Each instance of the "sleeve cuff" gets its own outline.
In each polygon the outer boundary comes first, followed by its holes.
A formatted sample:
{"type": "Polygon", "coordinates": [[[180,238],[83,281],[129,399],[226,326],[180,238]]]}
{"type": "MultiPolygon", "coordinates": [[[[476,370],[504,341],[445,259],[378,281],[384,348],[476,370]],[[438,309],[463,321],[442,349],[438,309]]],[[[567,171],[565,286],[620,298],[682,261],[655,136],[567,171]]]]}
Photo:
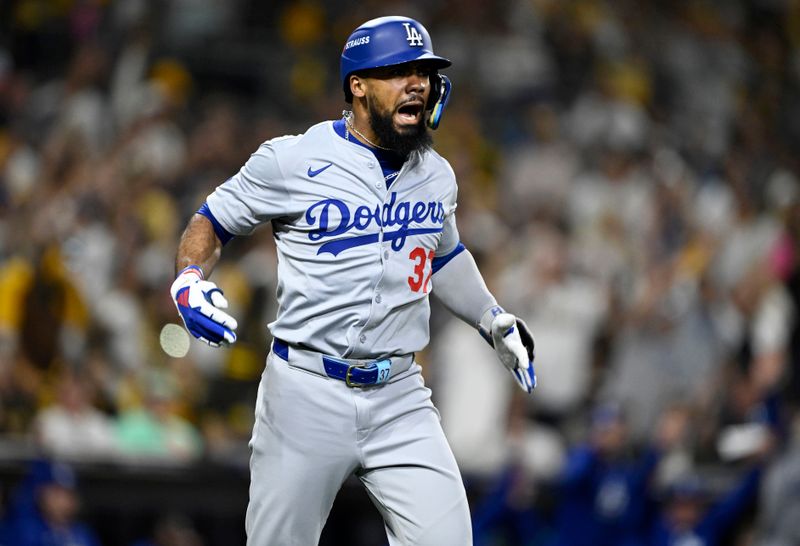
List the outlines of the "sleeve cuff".
{"type": "Polygon", "coordinates": [[[210,210],[207,203],[203,203],[203,205],[198,209],[197,213],[207,218],[212,224],[215,233],[223,245],[227,244],[234,236],[224,228],[214,216],[210,210]]]}
{"type": "Polygon", "coordinates": [[[448,254],[444,256],[439,257],[435,257],[432,261],[431,265],[432,269],[432,274],[434,274],[459,254],[466,249],[464,245],[460,242],[459,242],[454,250],[448,254]]]}

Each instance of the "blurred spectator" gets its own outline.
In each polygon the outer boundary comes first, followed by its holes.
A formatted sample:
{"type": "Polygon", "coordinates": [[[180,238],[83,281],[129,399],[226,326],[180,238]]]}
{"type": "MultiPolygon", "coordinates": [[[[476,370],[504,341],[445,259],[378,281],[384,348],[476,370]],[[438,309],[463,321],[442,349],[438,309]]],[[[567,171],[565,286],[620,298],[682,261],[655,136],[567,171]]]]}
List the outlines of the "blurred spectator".
{"type": "Polygon", "coordinates": [[[519,546],[548,545],[553,539],[553,532],[543,512],[537,508],[533,494],[521,468],[516,466],[506,469],[476,505],[473,510],[473,528],[474,546],[490,546],[494,544],[513,544],[519,546]]]}
{"type": "Polygon", "coordinates": [[[80,503],[74,471],[65,464],[40,460],[31,464],[27,475],[16,491],[9,508],[8,541],[15,546],[99,546],[97,539],[92,531],[77,519],[80,503]]]}
{"type": "Polygon", "coordinates": [[[534,224],[528,228],[525,239],[530,242],[519,244],[528,253],[519,263],[505,269],[501,282],[505,299],[517,302],[513,311],[527,322],[537,339],[537,377],[548,386],[529,401],[539,417],[546,417],[558,423],[576,414],[588,400],[594,382],[593,351],[608,311],[608,297],[603,287],[591,278],[577,274],[570,262],[572,248],[567,234],[558,225],[534,224]]]}
{"type": "Polygon", "coordinates": [[[593,409],[589,443],[574,448],[568,455],[566,465],[557,483],[559,497],[555,517],[556,545],[596,545],[621,546],[632,543],[645,528],[650,508],[645,501],[657,464],[665,452],[676,447],[683,440],[688,415],[681,407],[668,410],[664,415],[652,443],[641,456],[634,457],[630,454],[625,419],[621,407],[607,402],[593,409]]]}
{"type": "Polygon", "coordinates": [[[643,543],[655,546],[665,546],[677,544],[695,544],[699,546],[713,546],[725,544],[729,534],[741,523],[740,519],[756,497],[760,480],[764,470],[764,459],[749,469],[732,490],[718,499],[714,499],[699,476],[692,476],[679,480],[669,488],[658,518],[654,526],[647,534],[643,543]]]}
{"type": "MultiPolygon", "coordinates": [[[[630,152],[606,147],[598,159],[599,165],[579,173],[573,183],[569,197],[568,206],[569,221],[580,244],[604,245],[599,248],[585,248],[584,252],[592,252],[586,258],[585,267],[603,267],[605,261],[601,254],[608,247],[620,246],[631,251],[644,250],[643,245],[655,219],[654,184],[650,175],[630,152]],[[591,261],[594,257],[598,258],[597,263],[591,261]]],[[[626,256],[626,264],[635,266],[639,255],[626,256]]],[[[618,277],[622,275],[623,271],[609,269],[608,273],[618,277]]],[[[595,273],[607,273],[601,270],[595,273]]]]}
{"type": "Polygon", "coordinates": [[[510,215],[507,221],[515,226],[522,226],[534,219],[559,220],[563,215],[574,178],[579,165],[578,157],[573,147],[562,139],[562,121],[554,107],[548,104],[536,104],[523,113],[527,138],[508,151],[504,158],[503,177],[497,182],[502,183],[500,200],[510,215]]]}
{"type": "Polygon", "coordinates": [[[528,419],[525,401],[522,397],[517,397],[511,408],[509,431],[510,452],[505,466],[491,477],[480,482],[485,492],[475,504],[473,510],[473,534],[475,546],[487,546],[497,544],[550,545],[556,537],[552,524],[553,496],[553,483],[562,472],[565,450],[563,439],[556,429],[528,419]]]}
{"type": "Polygon", "coordinates": [[[35,427],[39,443],[45,452],[58,459],[81,460],[101,460],[110,458],[114,455],[116,448],[111,420],[92,405],[91,385],[86,379],[69,372],[59,376],[56,385],[56,399],[53,404],[42,409],[37,416],[35,427]]]}
{"type": "Polygon", "coordinates": [[[76,49],[70,61],[66,75],[62,78],[56,78],[39,87],[31,94],[26,115],[32,138],[46,142],[45,151],[51,153],[68,141],[90,156],[95,157],[106,149],[110,141],[111,127],[107,99],[100,86],[108,65],[108,59],[105,51],[99,44],[85,43],[76,49]]]}
{"type": "Polygon", "coordinates": [[[67,355],[71,356],[69,348],[74,339],[80,339],[89,319],[84,303],[63,261],[63,257],[57,246],[50,244],[44,247],[34,248],[30,257],[21,257],[6,261],[0,272],[0,277],[5,281],[2,290],[5,302],[0,310],[0,323],[8,333],[9,341],[24,362],[39,372],[47,372],[67,355]],[[72,334],[72,339],[66,333],[72,334]]]}
{"type": "MultiPolygon", "coordinates": [[[[743,84],[749,70],[748,56],[742,44],[735,40],[737,16],[727,17],[725,10],[711,8],[707,3],[675,6],[668,24],[663,25],[652,53],[662,72],[662,77],[670,92],[665,96],[670,110],[669,123],[682,145],[682,150],[699,164],[723,157],[732,140],[731,125],[735,110],[737,87],[743,84]]],[[[745,3],[738,2],[731,11],[735,14],[739,10],[746,10],[745,3]]]]}
{"type": "Polygon", "coordinates": [[[174,388],[165,374],[153,373],[147,380],[146,388],[141,393],[143,400],[120,412],[116,425],[116,435],[121,456],[129,460],[143,462],[154,462],[162,464],[181,464],[197,458],[202,454],[202,439],[193,425],[178,413],[178,401],[174,388]]]}
{"type": "Polygon", "coordinates": [[[698,279],[679,262],[657,262],[642,270],[641,275],[631,281],[635,282],[628,302],[616,302],[625,309],[616,316],[616,322],[613,326],[607,374],[603,376],[600,390],[603,397],[622,401],[629,409],[629,423],[633,437],[640,440],[647,437],[654,426],[662,409],[674,401],[700,405],[710,394],[719,375],[725,354],[722,350],[716,323],[711,318],[712,298],[705,292],[702,279],[698,279]]]}

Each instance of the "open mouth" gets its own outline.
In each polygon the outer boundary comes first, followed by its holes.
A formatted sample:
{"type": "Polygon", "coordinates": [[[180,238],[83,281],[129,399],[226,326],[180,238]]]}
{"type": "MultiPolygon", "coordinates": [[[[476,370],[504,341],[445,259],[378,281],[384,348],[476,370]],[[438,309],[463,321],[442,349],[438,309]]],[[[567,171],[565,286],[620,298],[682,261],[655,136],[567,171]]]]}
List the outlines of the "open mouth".
{"type": "Polygon", "coordinates": [[[418,123],[423,111],[423,103],[420,101],[411,101],[404,104],[397,109],[397,117],[399,118],[399,122],[403,124],[414,124],[418,123]]]}

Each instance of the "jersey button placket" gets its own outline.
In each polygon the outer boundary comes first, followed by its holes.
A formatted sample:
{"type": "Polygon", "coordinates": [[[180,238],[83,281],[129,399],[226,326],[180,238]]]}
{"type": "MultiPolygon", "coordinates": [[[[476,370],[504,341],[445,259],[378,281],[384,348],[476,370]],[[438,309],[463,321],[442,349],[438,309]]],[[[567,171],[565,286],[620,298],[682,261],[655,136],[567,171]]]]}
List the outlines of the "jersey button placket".
{"type": "MultiPolygon", "coordinates": [[[[379,179],[375,181],[374,187],[378,190],[381,190],[385,188],[382,172],[377,173],[379,179]]],[[[379,165],[374,161],[370,160],[365,164],[369,169],[373,170],[379,165]]]]}

